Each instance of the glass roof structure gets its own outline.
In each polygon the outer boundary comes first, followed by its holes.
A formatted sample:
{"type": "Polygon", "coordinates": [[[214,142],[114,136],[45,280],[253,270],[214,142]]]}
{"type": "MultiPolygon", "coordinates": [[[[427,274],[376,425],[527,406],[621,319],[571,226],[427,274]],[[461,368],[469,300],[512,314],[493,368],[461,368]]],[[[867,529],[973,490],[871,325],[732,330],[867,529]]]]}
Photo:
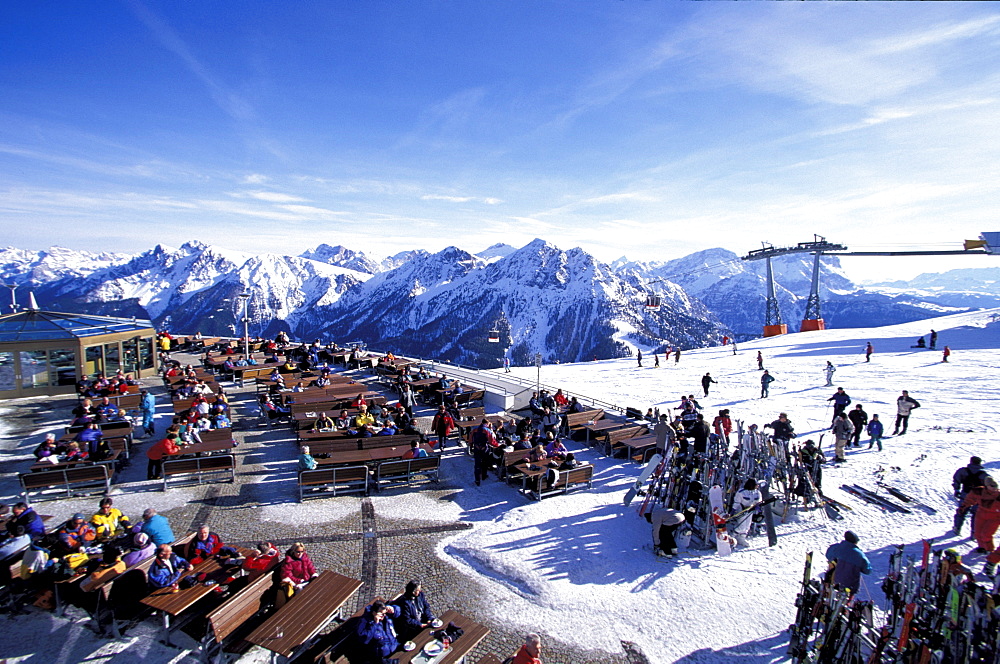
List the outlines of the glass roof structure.
{"type": "Polygon", "coordinates": [[[29,310],[0,316],[0,343],[70,339],[116,333],[147,331],[154,326],[149,320],[141,320],[81,314],[29,310]]]}

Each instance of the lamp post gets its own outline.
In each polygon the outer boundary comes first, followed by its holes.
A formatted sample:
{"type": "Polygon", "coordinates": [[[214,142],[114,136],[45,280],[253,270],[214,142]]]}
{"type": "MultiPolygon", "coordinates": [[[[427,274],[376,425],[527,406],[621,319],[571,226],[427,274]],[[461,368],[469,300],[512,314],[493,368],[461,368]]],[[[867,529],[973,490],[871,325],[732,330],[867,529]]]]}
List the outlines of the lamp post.
{"type": "Polygon", "coordinates": [[[16,300],[15,293],[18,286],[17,284],[4,284],[11,292],[11,303],[10,307],[12,312],[16,312],[17,310],[16,300]]]}
{"type": "Polygon", "coordinates": [[[249,334],[248,327],[249,323],[248,306],[251,294],[247,292],[242,292],[238,296],[243,305],[244,340],[244,350],[247,358],[249,361],[250,355],[249,334]]]}
{"type": "Polygon", "coordinates": [[[541,353],[536,353],[534,358],[537,371],[536,384],[536,392],[540,392],[540,369],[542,365],[542,357],[541,353]]]}

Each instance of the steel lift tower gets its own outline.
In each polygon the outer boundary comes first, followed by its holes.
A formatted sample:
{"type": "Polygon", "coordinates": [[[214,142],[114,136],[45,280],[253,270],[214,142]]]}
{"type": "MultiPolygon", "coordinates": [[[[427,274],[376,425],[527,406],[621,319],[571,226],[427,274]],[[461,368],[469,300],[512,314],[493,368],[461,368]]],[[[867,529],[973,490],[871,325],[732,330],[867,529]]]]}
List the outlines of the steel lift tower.
{"type": "Polygon", "coordinates": [[[814,259],[810,294],[807,302],[805,314],[799,331],[822,330],[825,326],[820,314],[819,281],[820,258],[823,253],[828,251],[847,250],[846,246],[830,243],[820,236],[814,235],[814,241],[800,243],[793,247],[778,248],[771,246],[765,246],[761,249],[751,251],[741,260],[749,261],[766,260],[766,283],[767,291],[765,324],[763,332],[764,337],[776,336],[787,333],[787,325],[782,322],[775,290],[771,261],[772,257],[795,253],[813,253],[814,259]]]}
{"type": "Polygon", "coordinates": [[[921,256],[981,254],[1000,255],[1000,232],[983,232],[978,239],[965,241],[962,250],[932,250],[848,251],[846,246],[826,242],[825,238],[814,234],[814,241],[801,243],[794,247],[776,248],[767,244],[761,249],[751,251],[741,259],[747,261],[766,260],[767,295],[765,324],[763,332],[764,338],[787,333],[787,325],[782,322],[775,291],[771,261],[771,257],[794,253],[813,253],[814,259],[810,292],[806,305],[805,313],[799,331],[823,330],[826,326],[821,316],[819,289],[820,256],[825,253],[842,256],[921,256]]]}

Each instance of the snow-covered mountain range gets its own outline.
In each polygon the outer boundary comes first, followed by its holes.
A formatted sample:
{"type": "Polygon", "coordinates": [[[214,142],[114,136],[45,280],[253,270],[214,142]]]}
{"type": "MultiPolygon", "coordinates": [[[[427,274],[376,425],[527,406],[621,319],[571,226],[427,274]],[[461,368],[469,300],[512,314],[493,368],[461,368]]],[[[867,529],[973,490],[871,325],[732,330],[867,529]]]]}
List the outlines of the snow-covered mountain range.
{"type": "MultiPolygon", "coordinates": [[[[764,312],[764,264],[743,262],[729,250],[710,249],[668,262],[640,263],[623,258],[606,265],[580,249],[563,250],[541,239],[518,249],[499,243],[475,255],[453,246],[433,254],[419,249],[379,260],[348,248],[323,244],[298,256],[246,254],[193,241],[175,249],[159,245],[138,255],[81,252],[57,247],[35,253],[14,248],[0,249],[0,272],[5,284],[23,286],[18,296],[23,305],[29,288],[43,309],[145,317],[169,329],[215,335],[242,333],[240,293],[247,292],[251,335],[270,335],[286,329],[294,338],[365,342],[374,347],[483,367],[496,366],[506,348],[515,363],[530,363],[538,352],[545,362],[566,362],[625,356],[640,348],[649,353],[673,344],[686,348],[713,345],[725,334],[741,339],[759,336],[764,312]],[[648,295],[659,295],[662,305],[657,311],[644,306],[648,295]],[[491,330],[500,334],[500,343],[488,342],[491,330]]],[[[822,272],[822,314],[830,327],[853,327],[904,322],[968,309],[1000,305],[1000,269],[962,270],[859,289],[842,271],[836,257],[825,257],[822,272]]],[[[796,331],[808,295],[812,256],[786,256],[773,262],[783,320],[796,331]]]]}

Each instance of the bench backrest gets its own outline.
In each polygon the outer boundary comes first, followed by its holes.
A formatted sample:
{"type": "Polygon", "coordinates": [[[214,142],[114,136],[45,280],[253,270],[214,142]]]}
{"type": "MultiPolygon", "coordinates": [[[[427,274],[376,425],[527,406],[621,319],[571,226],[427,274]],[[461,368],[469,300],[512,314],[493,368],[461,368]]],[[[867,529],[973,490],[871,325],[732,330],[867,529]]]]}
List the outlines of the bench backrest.
{"type": "Polygon", "coordinates": [[[259,611],[265,594],[273,586],[273,579],[271,574],[264,574],[250,583],[222,605],[211,612],[207,616],[210,631],[216,642],[221,643],[242,625],[259,611]]]}
{"type": "Polygon", "coordinates": [[[311,455],[314,457],[319,454],[328,454],[347,451],[355,451],[360,449],[359,440],[352,438],[351,439],[333,440],[311,440],[303,441],[302,445],[309,446],[311,455]]]}
{"type": "Polygon", "coordinates": [[[642,434],[648,431],[647,427],[643,426],[630,426],[615,430],[607,432],[606,436],[609,444],[613,444],[629,438],[632,438],[642,434]]]}
{"type": "Polygon", "coordinates": [[[300,483],[306,484],[327,483],[335,484],[338,483],[352,483],[366,481],[369,475],[368,467],[364,466],[352,466],[348,467],[343,467],[323,468],[312,470],[300,471],[300,483]]]}
{"type": "Polygon", "coordinates": [[[409,446],[411,442],[415,441],[419,443],[421,439],[420,435],[408,434],[399,434],[388,436],[375,436],[360,439],[360,449],[373,449],[387,447],[392,447],[409,446]]]}
{"type": "Polygon", "coordinates": [[[77,483],[107,481],[109,477],[109,467],[104,464],[94,464],[96,465],[80,466],[71,468],[49,469],[26,473],[20,475],[22,485],[25,489],[40,488],[77,483]]]}
{"type": "Polygon", "coordinates": [[[596,421],[602,419],[605,415],[604,409],[595,409],[593,410],[589,410],[567,414],[567,422],[569,427],[580,426],[590,421],[596,421]]]}
{"type": "Polygon", "coordinates": [[[168,475],[215,470],[221,470],[235,467],[235,457],[232,455],[212,455],[214,456],[200,457],[189,459],[167,460],[163,461],[163,471],[164,475],[168,475]]]}
{"type": "Polygon", "coordinates": [[[436,470],[440,468],[440,457],[435,456],[399,461],[385,462],[379,465],[378,470],[379,477],[395,477],[422,473],[431,470],[436,470]]]}

